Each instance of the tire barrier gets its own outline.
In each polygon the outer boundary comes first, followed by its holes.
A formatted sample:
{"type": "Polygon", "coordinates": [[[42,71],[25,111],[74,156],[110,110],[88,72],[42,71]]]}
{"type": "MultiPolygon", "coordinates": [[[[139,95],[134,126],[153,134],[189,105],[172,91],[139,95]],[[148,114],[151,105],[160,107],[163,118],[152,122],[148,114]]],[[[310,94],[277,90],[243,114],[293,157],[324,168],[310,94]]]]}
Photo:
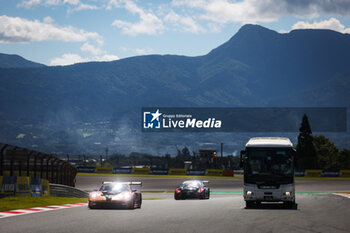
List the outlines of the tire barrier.
{"type": "Polygon", "coordinates": [[[233,177],[234,175],[234,171],[232,170],[223,170],[222,175],[224,176],[228,176],[233,177]]]}
{"type": "Polygon", "coordinates": [[[78,166],[77,168],[77,172],[90,173],[95,173],[95,167],[93,166],[78,166]]]}
{"type": "Polygon", "coordinates": [[[1,196],[14,196],[16,194],[17,188],[17,176],[4,176],[3,179],[1,189],[1,196]]]}
{"type": "Polygon", "coordinates": [[[31,195],[34,196],[41,196],[42,194],[42,179],[40,178],[32,178],[30,179],[31,195]]]}
{"type": "Polygon", "coordinates": [[[50,192],[50,196],[62,197],[66,197],[83,198],[88,197],[89,194],[86,192],[76,188],[69,186],[57,184],[50,184],[50,188],[49,186],[50,192]]]}
{"type": "Polygon", "coordinates": [[[346,177],[350,177],[350,170],[340,170],[340,176],[346,177]]]}
{"type": "Polygon", "coordinates": [[[205,175],[206,171],[205,169],[187,169],[186,174],[186,175],[190,175],[203,176],[205,175]]]}
{"type": "Polygon", "coordinates": [[[96,167],[95,169],[96,173],[111,174],[113,173],[113,167],[96,167]]]}
{"type": "Polygon", "coordinates": [[[23,177],[11,176],[3,176],[5,177],[0,177],[1,184],[0,197],[11,196],[48,196],[50,193],[48,180],[39,178],[28,177],[22,176],[23,177]]]}
{"type": "Polygon", "coordinates": [[[186,175],[186,171],[187,169],[170,168],[169,171],[169,175],[186,175]]]}
{"type": "Polygon", "coordinates": [[[135,174],[150,174],[150,168],[132,168],[132,173],[135,174]]]}
{"type": "Polygon", "coordinates": [[[206,169],[206,175],[209,176],[222,176],[223,170],[215,169],[206,169]]]}
{"type": "Polygon", "coordinates": [[[310,177],[321,177],[322,175],[322,170],[305,170],[305,176],[310,177]]]}
{"type": "Polygon", "coordinates": [[[340,171],[338,170],[323,170],[322,173],[322,177],[339,177],[340,175],[340,171]]]}
{"type": "Polygon", "coordinates": [[[131,174],[132,172],[132,168],[114,168],[113,171],[114,174],[131,174]]]}
{"type": "Polygon", "coordinates": [[[295,176],[298,177],[304,177],[305,175],[305,170],[298,169],[296,170],[295,171],[295,176]]]}
{"type": "Polygon", "coordinates": [[[73,166],[68,162],[60,159],[52,155],[47,154],[1,143],[0,144],[0,176],[8,176],[29,177],[45,179],[49,180],[50,183],[55,183],[73,186],[75,185],[75,179],[77,171],[77,168],[73,166]]]}
{"type": "Polygon", "coordinates": [[[17,190],[15,194],[17,196],[32,196],[31,184],[31,180],[30,177],[17,177],[17,190]]]}
{"type": "Polygon", "coordinates": [[[168,175],[169,171],[169,169],[155,168],[151,168],[150,170],[150,174],[155,175],[168,175]]]}

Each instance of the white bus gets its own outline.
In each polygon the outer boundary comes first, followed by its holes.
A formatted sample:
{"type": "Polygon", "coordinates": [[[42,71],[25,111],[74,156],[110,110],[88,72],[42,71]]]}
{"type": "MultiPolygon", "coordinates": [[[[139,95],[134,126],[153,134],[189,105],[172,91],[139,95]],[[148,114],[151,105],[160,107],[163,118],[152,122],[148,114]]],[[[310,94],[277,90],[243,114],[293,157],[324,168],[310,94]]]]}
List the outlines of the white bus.
{"type": "Polygon", "coordinates": [[[295,200],[294,169],[295,157],[296,153],[291,142],[288,138],[276,137],[255,137],[257,138],[252,138],[247,142],[245,151],[241,151],[241,166],[243,166],[244,172],[244,190],[243,194],[246,204],[246,208],[250,208],[263,202],[282,202],[291,208],[296,207],[295,200]]]}

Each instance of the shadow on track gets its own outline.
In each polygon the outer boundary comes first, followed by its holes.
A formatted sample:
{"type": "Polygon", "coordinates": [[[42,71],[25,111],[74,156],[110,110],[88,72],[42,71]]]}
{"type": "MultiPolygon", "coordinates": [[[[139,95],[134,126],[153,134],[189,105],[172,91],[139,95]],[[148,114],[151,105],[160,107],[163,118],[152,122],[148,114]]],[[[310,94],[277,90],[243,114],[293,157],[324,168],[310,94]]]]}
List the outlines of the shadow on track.
{"type": "Polygon", "coordinates": [[[298,204],[296,203],[293,205],[288,205],[280,203],[259,203],[261,204],[256,204],[249,207],[245,207],[244,209],[263,209],[280,210],[298,210],[298,204]]]}

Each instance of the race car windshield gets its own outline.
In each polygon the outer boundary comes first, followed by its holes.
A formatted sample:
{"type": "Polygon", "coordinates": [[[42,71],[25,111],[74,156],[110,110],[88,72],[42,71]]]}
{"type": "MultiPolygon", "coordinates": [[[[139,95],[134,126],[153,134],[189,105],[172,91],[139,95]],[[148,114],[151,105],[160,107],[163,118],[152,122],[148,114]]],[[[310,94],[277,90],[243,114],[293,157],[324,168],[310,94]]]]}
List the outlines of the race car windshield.
{"type": "Polygon", "coordinates": [[[200,182],[195,182],[197,181],[193,182],[187,182],[183,183],[183,187],[186,188],[192,187],[197,188],[202,186],[200,182]]]}
{"type": "Polygon", "coordinates": [[[122,192],[127,191],[129,190],[128,186],[124,184],[106,184],[102,185],[102,186],[100,190],[101,192],[106,191],[114,192],[118,193],[122,192]]]}

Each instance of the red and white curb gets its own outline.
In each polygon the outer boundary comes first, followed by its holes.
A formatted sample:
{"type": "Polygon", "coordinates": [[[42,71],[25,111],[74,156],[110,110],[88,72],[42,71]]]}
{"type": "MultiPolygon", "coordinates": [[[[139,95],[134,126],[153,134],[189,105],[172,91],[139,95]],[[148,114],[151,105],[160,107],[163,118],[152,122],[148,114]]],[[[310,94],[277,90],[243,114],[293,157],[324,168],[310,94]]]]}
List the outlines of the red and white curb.
{"type": "Polygon", "coordinates": [[[73,204],[68,204],[56,205],[41,207],[36,207],[23,209],[13,210],[6,211],[0,212],[0,219],[3,218],[9,217],[22,215],[34,213],[49,211],[53,210],[69,208],[82,206],[86,206],[88,204],[86,203],[75,203],[73,204]]]}
{"type": "Polygon", "coordinates": [[[350,198],[350,193],[332,193],[335,195],[342,196],[343,197],[350,198]]]}

